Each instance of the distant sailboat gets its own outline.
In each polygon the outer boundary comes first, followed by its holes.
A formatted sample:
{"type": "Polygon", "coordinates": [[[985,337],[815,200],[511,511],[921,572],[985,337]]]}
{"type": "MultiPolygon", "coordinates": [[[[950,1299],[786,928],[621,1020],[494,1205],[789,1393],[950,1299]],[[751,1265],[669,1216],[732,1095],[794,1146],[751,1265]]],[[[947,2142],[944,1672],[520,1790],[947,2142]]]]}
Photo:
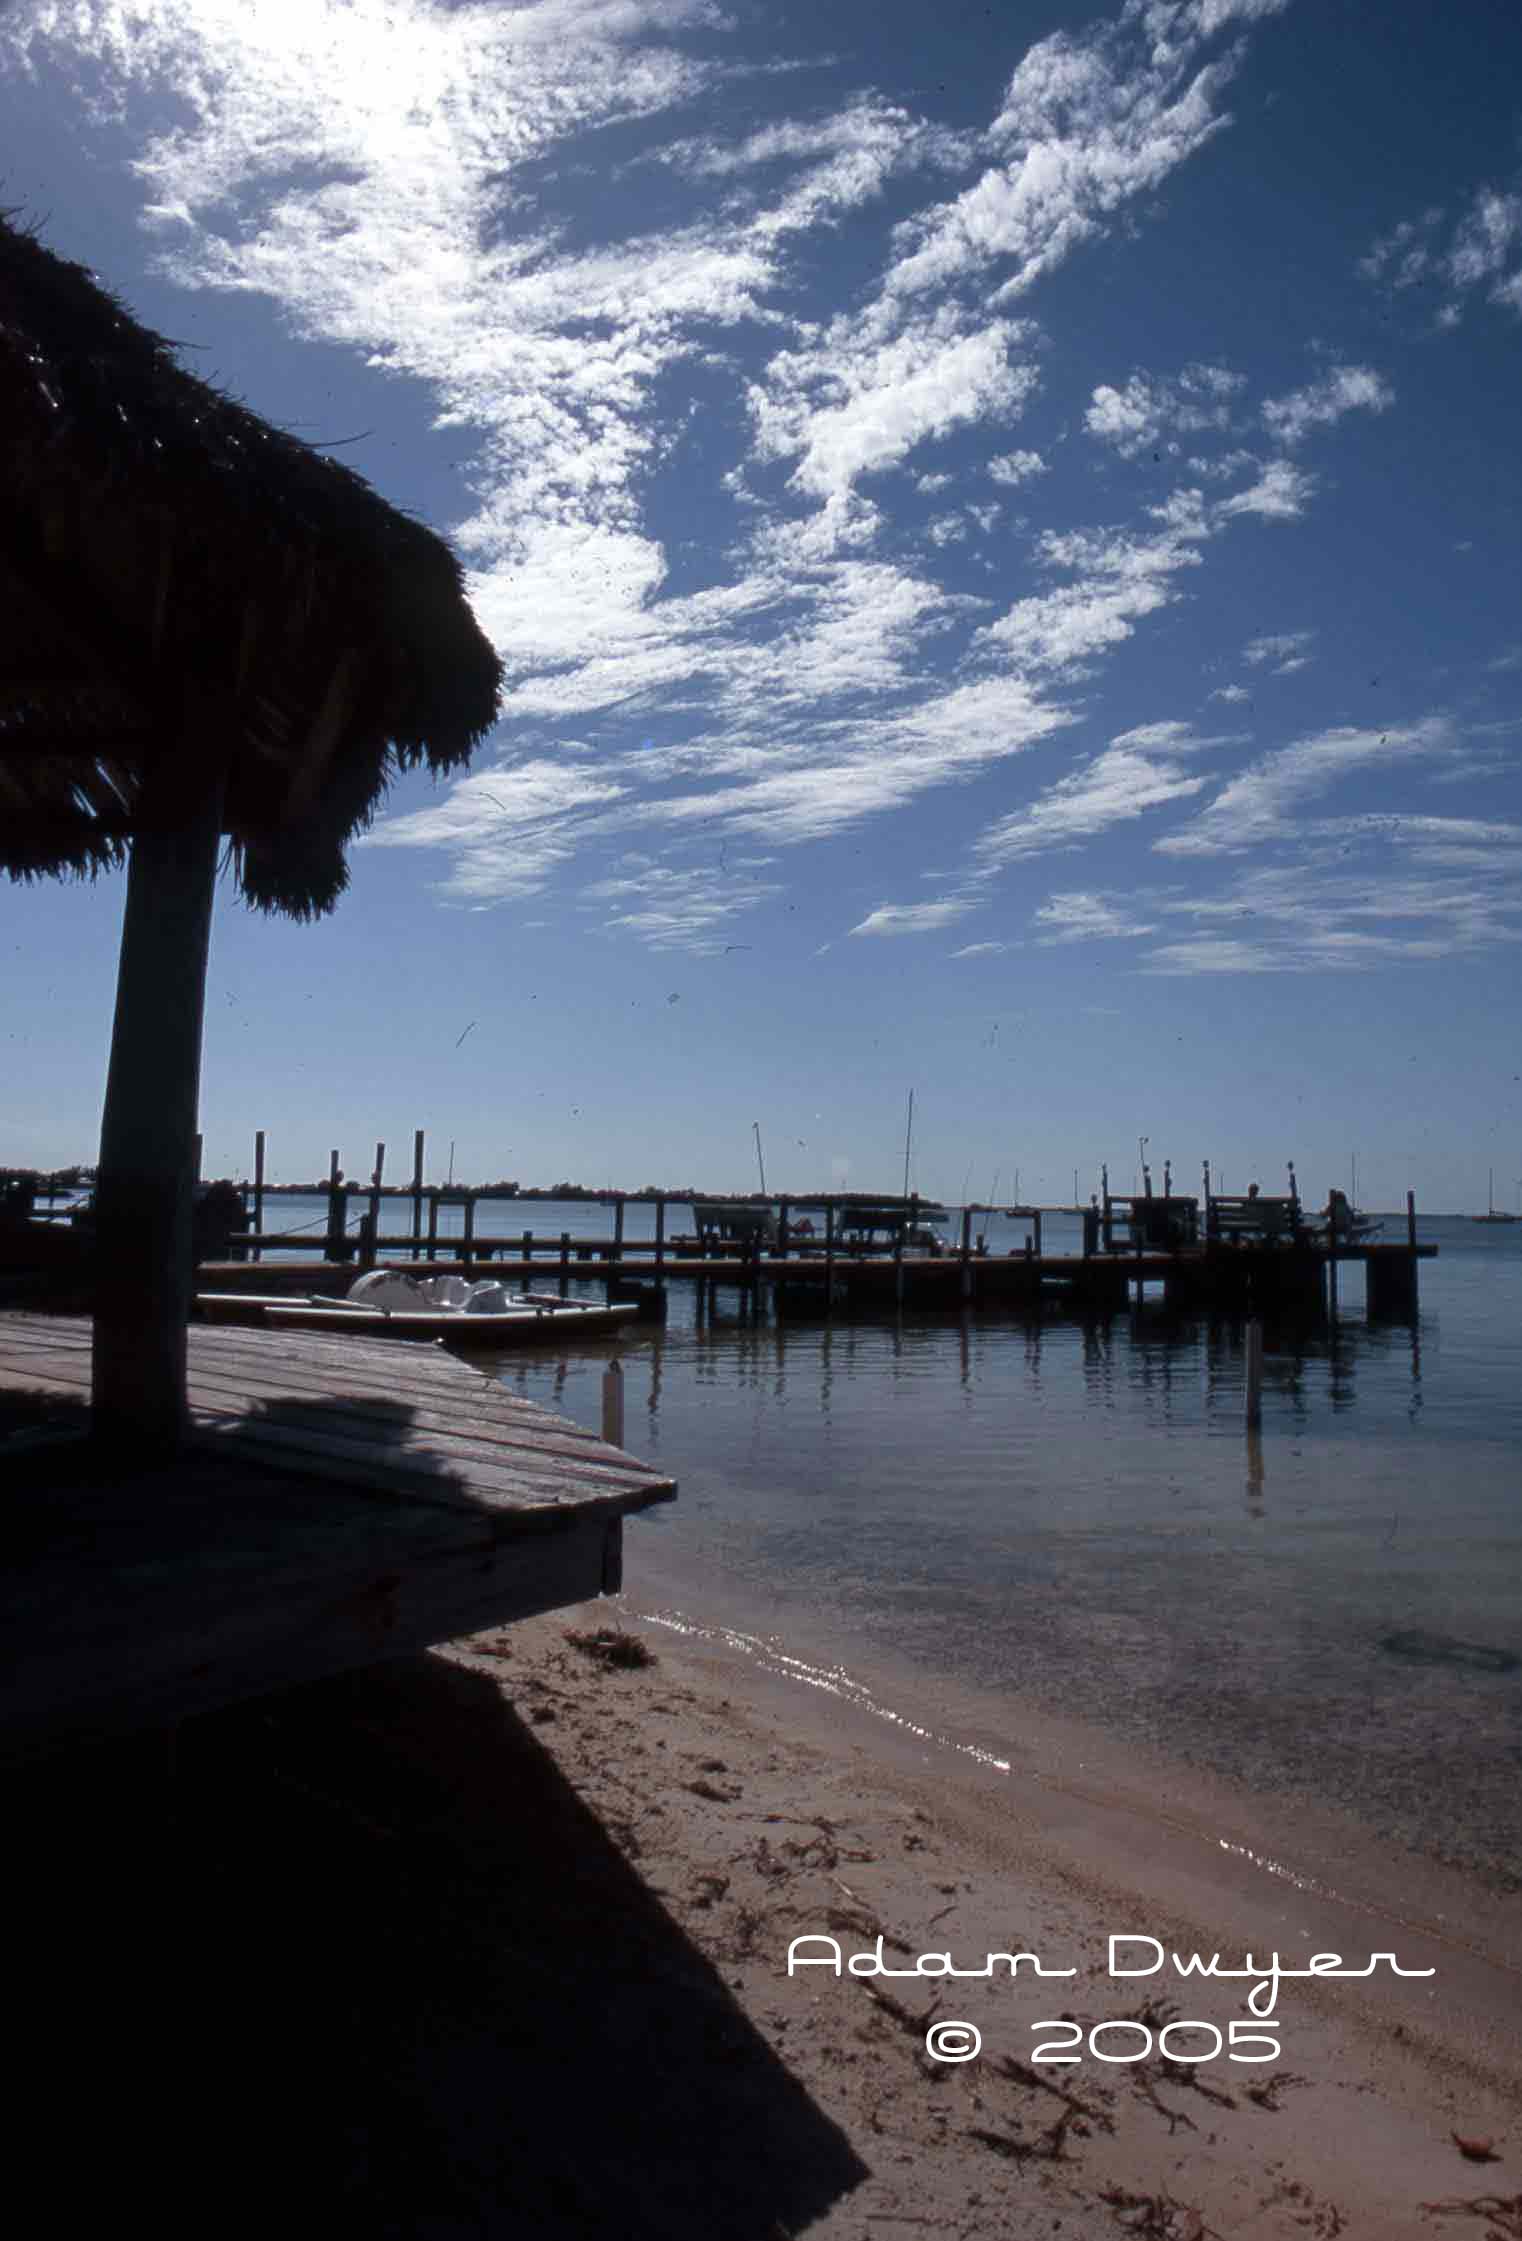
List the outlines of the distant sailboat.
{"type": "Polygon", "coordinates": [[[1469,1217],[1474,1223],[1507,1224],[1515,1224],[1522,1220],[1522,1215],[1496,1209],[1494,1205],[1494,1172],[1491,1168],[1488,1175],[1488,1210],[1484,1215],[1469,1217]]]}

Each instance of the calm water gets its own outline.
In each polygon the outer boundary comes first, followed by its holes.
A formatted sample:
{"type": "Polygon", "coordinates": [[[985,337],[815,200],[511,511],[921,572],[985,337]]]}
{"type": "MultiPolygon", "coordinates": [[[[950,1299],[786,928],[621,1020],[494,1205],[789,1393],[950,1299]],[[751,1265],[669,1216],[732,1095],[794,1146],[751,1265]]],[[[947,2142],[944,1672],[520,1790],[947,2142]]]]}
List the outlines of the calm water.
{"type": "MultiPolygon", "coordinates": [[[[1335,1328],[1268,1336],[1261,1443],[1244,1436],[1241,1326],[1130,1313],[1098,1326],[978,1315],[847,1323],[694,1323],[691,1287],[673,1288],[671,1323],[625,1337],[626,1444],[680,1480],[679,1503],[630,1529],[626,1571],[636,1601],[644,1573],[691,1612],[788,1631],[883,1669],[884,1663],[1046,1706],[1277,1795],[1336,1800],[1373,1828],[1504,1884],[1522,1881],[1522,1229],[1435,1218],[1420,1225],[1441,1256],[1423,1267],[1417,1324],[1369,1326],[1360,1272],[1344,1269],[1335,1328]]],[[[510,1389],[596,1425],[606,1346],[554,1357],[505,1358],[498,1373],[510,1389]]],[[[605,1210],[545,1203],[478,1212],[477,1229],[605,1234],[605,1210]]],[[[1077,1249],[1077,1225],[1050,1221],[1048,1250],[1077,1249]]],[[[1026,1227],[993,1220],[989,1246],[1008,1251],[1026,1227]]],[[[272,1222],[292,1223],[299,1201],[273,1201],[272,1222]]],[[[630,1208],[629,1235],[641,1235],[649,1215],[630,1208]]]]}

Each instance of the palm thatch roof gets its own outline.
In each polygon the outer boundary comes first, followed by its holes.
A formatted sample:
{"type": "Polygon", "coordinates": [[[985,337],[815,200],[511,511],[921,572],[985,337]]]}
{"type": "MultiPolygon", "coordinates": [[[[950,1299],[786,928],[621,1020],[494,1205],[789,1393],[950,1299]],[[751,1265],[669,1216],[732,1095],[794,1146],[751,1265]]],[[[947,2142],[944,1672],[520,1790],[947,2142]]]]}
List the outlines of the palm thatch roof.
{"type": "Polygon", "coordinates": [[[330,909],[345,886],[344,843],[368,822],[395,772],[423,764],[438,774],[462,765],[497,717],[501,666],[466,604],[459,564],[439,536],[384,502],[363,479],[182,370],[165,341],[138,324],[94,277],[0,217],[0,869],[22,879],[117,865],[141,814],[172,818],[176,771],[188,753],[228,756],[223,829],[231,838],[240,887],[251,904],[305,918],[330,909]]]}

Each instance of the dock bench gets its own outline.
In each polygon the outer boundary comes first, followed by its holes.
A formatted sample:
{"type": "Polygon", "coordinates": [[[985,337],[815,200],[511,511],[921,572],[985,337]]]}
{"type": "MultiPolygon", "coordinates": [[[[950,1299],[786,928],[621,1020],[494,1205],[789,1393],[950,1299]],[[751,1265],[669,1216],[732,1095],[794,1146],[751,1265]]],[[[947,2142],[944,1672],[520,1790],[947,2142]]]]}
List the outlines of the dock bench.
{"type": "Polygon", "coordinates": [[[1259,1197],[1211,1197],[1207,1202],[1207,1236],[1212,1242],[1294,1243],[1305,1234],[1300,1200],[1292,1197],[1259,1197]]]}

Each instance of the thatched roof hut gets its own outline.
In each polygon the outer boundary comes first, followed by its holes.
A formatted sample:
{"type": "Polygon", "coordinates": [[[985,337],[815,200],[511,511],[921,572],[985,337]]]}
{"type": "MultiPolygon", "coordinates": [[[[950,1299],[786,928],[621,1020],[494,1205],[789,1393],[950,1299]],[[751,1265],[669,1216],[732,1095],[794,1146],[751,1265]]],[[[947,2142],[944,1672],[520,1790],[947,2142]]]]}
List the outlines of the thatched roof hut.
{"type": "MultiPolygon", "coordinates": [[[[424,764],[437,774],[464,764],[497,716],[501,666],[466,604],[458,562],[435,533],[386,504],[355,472],[270,425],[191,374],[91,276],[0,218],[0,869],[21,879],[131,864],[101,1162],[102,1315],[110,1322],[142,1324],[149,1269],[172,1246],[180,1367],[189,1284],[188,1213],[207,935],[217,856],[230,839],[240,890],[253,905],[305,918],[331,909],[346,884],[345,843],[368,822],[394,772],[424,764]]],[[[145,1375],[140,1349],[119,1378],[123,1395],[145,1375]]],[[[103,1349],[98,1315],[96,1396],[101,1411],[103,1349]]]]}
{"type": "Polygon", "coordinates": [[[241,890],[253,904],[306,917],[330,909],[345,885],[344,844],[370,818],[393,772],[424,763],[436,773],[463,765],[496,718],[500,665],[465,603],[457,560],[435,533],[386,504],[357,473],[267,423],[180,368],[167,343],[137,324],[91,275],[0,219],[0,867],[23,877],[121,864],[147,782],[174,757],[187,685],[216,708],[220,747],[230,751],[222,823],[234,846],[241,890]]]}

